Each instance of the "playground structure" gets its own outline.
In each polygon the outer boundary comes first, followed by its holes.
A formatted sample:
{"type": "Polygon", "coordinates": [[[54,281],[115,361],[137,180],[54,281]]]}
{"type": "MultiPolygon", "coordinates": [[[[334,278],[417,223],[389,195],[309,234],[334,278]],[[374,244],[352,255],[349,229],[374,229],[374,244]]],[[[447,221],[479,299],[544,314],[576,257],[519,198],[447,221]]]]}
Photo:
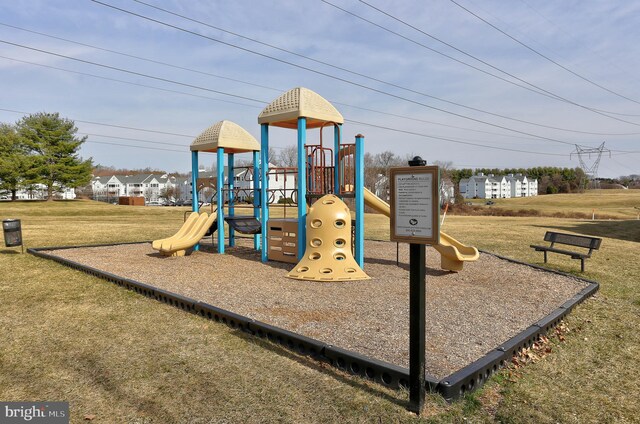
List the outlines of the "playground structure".
{"type": "MultiPolygon", "coordinates": [[[[364,203],[389,216],[388,204],[364,188],[364,136],[357,134],[353,143],[344,143],[342,136],[343,117],[332,104],[313,91],[300,86],[284,93],[264,108],[257,118],[261,128],[260,143],[244,129],[231,121],[220,121],[202,132],[191,144],[192,160],[192,208],[194,213],[199,213],[199,191],[206,186],[212,187],[215,193],[215,220],[198,218],[197,222],[205,222],[211,225],[202,232],[202,228],[182,228],[169,239],[154,242],[154,248],[166,255],[182,255],[187,248],[200,249],[195,236],[217,233],[217,252],[223,254],[225,249],[225,222],[229,225],[228,246],[235,247],[235,232],[253,235],[253,247],[261,252],[261,261],[275,260],[292,263],[299,263],[291,274],[291,278],[342,281],[367,278],[363,271],[364,265],[364,203]],[[349,242],[337,252],[329,252],[331,258],[339,253],[340,261],[353,257],[354,265],[324,266],[317,267],[306,263],[311,255],[326,254],[310,243],[320,236],[331,238],[326,226],[315,228],[307,218],[308,211],[325,195],[332,195],[333,217],[323,216],[323,220],[346,223],[337,237],[349,242]],[[297,168],[269,168],[269,127],[295,129],[297,133],[297,168]],[[216,177],[207,179],[199,178],[198,152],[216,152],[216,177]],[[253,166],[244,167],[240,175],[253,186],[249,189],[235,187],[236,170],[233,156],[238,153],[251,153],[253,166]],[[284,218],[270,218],[269,207],[276,197],[276,190],[285,197],[284,218]],[[351,215],[343,202],[343,198],[352,198],[355,206],[355,218],[352,229],[351,215]],[[284,189],[271,189],[268,182],[271,175],[284,180],[284,189]],[[324,143],[323,132],[324,127],[333,127],[333,143],[324,143]],[[318,143],[307,142],[307,131],[318,128],[318,143]],[[252,208],[252,216],[236,216],[235,211],[242,207],[252,208]],[[242,193],[242,198],[250,198],[253,205],[239,205],[237,201],[242,193]],[[296,209],[295,217],[287,217],[287,207],[296,209]],[[286,189],[286,180],[294,179],[293,189],[286,189]],[[227,154],[227,182],[225,183],[225,154],[227,154]],[[288,196],[293,206],[287,206],[288,196]]],[[[441,244],[435,247],[442,254],[442,269],[461,271],[464,261],[472,261],[478,259],[478,251],[442,233],[441,244]]],[[[322,262],[332,260],[324,256],[322,262]]],[[[214,213],[212,201],[211,216],[214,213]]]]}

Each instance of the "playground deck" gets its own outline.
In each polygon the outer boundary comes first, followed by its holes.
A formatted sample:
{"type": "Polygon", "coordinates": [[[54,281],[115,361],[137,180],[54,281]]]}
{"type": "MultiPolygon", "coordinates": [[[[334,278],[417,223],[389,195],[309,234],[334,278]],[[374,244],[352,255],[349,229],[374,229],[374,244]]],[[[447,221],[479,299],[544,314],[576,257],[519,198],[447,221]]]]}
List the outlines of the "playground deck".
{"type": "MultiPolygon", "coordinates": [[[[284,276],[294,265],[274,262],[260,263],[260,253],[250,249],[250,240],[240,239],[237,248],[228,248],[225,255],[212,254],[212,246],[204,244],[201,251],[186,257],[162,257],[147,244],[76,248],[50,251],[54,255],[195,299],[355,352],[404,367],[408,367],[408,245],[400,245],[400,267],[395,265],[396,243],[366,240],[365,270],[373,279],[353,282],[312,282],[288,279],[284,276]]],[[[427,248],[427,373],[438,378],[442,378],[466,366],[551,312],[586,287],[586,283],[578,279],[543,271],[482,253],[478,261],[465,264],[465,270],[459,273],[443,272],[439,267],[440,258],[435,250],[427,248]]]]}

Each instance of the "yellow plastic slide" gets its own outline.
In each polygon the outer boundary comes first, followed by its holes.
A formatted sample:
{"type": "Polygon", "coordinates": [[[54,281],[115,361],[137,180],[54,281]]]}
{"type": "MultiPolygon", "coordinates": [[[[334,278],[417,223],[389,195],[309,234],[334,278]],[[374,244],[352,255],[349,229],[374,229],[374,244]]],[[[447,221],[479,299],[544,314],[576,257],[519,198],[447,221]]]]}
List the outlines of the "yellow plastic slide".
{"type": "MultiPolygon", "coordinates": [[[[479,257],[479,251],[474,247],[465,245],[456,240],[445,233],[440,232],[440,244],[433,246],[441,254],[441,268],[450,271],[460,271],[463,269],[464,261],[476,261],[479,257]]],[[[390,205],[378,197],[365,187],[364,192],[364,198],[365,204],[390,218],[390,205]]]]}
{"type": "Polygon", "coordinates": [[[179,239],[185,236],[191,229],[200,215],[196,212],[192,212],[177,233],[170,237],[163,239],[156,240],[152,242],[152,248],[156,250],[160,250],[161,246],[164,242],[168,242],[179,239]]]}
{"type": "Polygon", "coordinates": [[[170,238],[163,241],[159,249],[160,253],[167,256],[184,256],[186,252],[186,249],[193,247],[200,241],[216,219],[216,214],[212,213],[210,216],[205,212],[199,214],[191,228],[183,235],[177,238],[170,238]]]}

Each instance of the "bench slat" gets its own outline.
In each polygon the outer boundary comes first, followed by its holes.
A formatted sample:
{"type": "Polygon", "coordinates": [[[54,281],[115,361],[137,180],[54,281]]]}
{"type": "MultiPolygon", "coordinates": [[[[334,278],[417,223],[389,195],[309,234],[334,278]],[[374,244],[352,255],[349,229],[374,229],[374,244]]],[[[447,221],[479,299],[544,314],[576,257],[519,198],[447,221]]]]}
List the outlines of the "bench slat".
{"type": "Polygon", "coordinates": [[[562,254],[569,255],[575,258],[589,258],[592,256],[588,253],[580,253],[566,250],[542,246],[535,246],[535,251],[544,251],[562,254]]]}
{"type": "Polygon", "coordinates": [[[598,250],[600,246],[601,242],[600,238],[560,233],[548,231],[545,235],[544,240],[548,242],[569,245],[578,247],[582,247],[588,249],[598,250]]]}

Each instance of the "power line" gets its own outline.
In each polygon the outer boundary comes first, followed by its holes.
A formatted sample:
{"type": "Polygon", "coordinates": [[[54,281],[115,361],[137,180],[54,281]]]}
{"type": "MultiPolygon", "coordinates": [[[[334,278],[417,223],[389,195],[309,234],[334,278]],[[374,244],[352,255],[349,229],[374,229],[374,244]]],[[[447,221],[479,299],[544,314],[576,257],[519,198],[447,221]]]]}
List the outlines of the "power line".
{"type": "MultiPolygon", "coordinates": [[[[184,15],[138,0],[133,1],[163,12],[228,34],[289,54],[326,66],[390,86],[409,92],[438,100],[444,102],[450,103],[449,101],[435,96],[380,79],[327,62],[304,55],[287,49],[246,36],[184,15]]],[[[415,41],[407,38],[408,40],[418,44],[427,49],[478,71],[531,91],[536,91],[522,86],[499,76],[455,58],[451,56],[415,41]]],[[[96,1],[96,2],[119,10],[123,10],[113,6],[96,1]]],[[[141,16],[132,12],[124,11],[132,14],[136,16],[141,16]]],[[[338,7],[330,3],[324,2],[335,7],[338,7]]],[[[396,35],[406,38],[399,34],[396,35]]]]}
{"type": "MultiPolygon", "coordinates": [[[[492,149],[504,151],[508,151],[520,153],[535,154],[549,156],[567,156],[563,154],[557,154],[545,152],[537,152],[486,145],[453,138],[441,137],[420,133],[364,122],[346,119],[345,121],[353,123],[381,129],[432,139],[437,140],[445,141],[458,144],[468,145],[492,149]]],[[[162,142],[132,138],[82,132],[77,133],[89,136],[109,138],[134,141],[153,144],[173,145],[181,147],[189,147],[182,144],[162,142]]],[[[93,121],[86,121],[74,119],[73,122],[80,122],[119,128],[124,128],[133,130],[149,132],[195,138],[195,136],[170,133],[132,127],[128,127],[117,125],[100,123],[93,121]]],[[[184,150],[179,150],[122,144],[107,142],[102,142],[91,140],[87,140],[86,142],[127,147],[154,150],[178,152],[184,152],[184,150]]],[[[1,108],[0,111],[6,111],[25,115],[30,114],[27,112],[1,108]]],[[[640,153],[640,151],[632,151],[623,153],[634,154],[640,153]]],[[[271,146],[275,149],[284,149],[284,147],[271,146]]]]}
{"type": "Polygon", "coordinates": [[[133,141],[152,144],[157,144],[182,147],[187,148],[190,146],[184,144],[164,142],[148,140],[146,140],[135,138],[124,137],[99,134],[84,132],[79,130],[78,134],[94,137],[100,137],[116,139],[122,140],[133,141]]]}
{"type": "MultiPolygon", "coordinates": [[[[267,55],[210,37],[151,18],[110,5],[101,2],[97,0],[90,0],[96,3],[104,5],[144,19],[204,38],[267,58],[296,67],[368,90],[427,108],[476,122],[521,134],[535,137],[541,139],[569,145],[573,145],[573,143],[568,142],[548,137],[541,136],[497,124],[493,124],[483,120],[474,118],[444,109],[423,103],[381,90],[323,72],[267,55]]],[[[478,109],[475,109],[481,112],[520,122],[554,129],[554,127],[537,124],[530,122],[492,113],[478,109]]],[[[469,108],[468,106],[461,105],[459,106],[469,108]]],[[[73,60],[79,60],[81,59],[71,58],[73,60]]]]}
{"type": "MultiPolygon", "coordinates": [[[[103,123],[76,119],[71,119],[75,122],[85,123],[102,126],[146,132],[155,133],[174,136],[187,137],[194,139],[196,135],[189,135],[145,129],[141,128],[103,123]]],[[[82,131],[78,131],[78,134],[94,137],[100,137],[133,141],[154,144],[159,144],[182,147],[188,147],[190,146],[180,143],[175,143],[161,142],[153,140],[145,140],[141,139],[92,133],[82,131]]],[[[24,115],[28,115],[32,113],[28,112],[10,109],[0,108],[1,111],[9,112],[24,115]]],[[[110,144],[106,142],[99,142],[91,140],[87,140],[87,142],[106,144],[110,144]]],[[[129,145],[123,145],[121,146],[133,147],[148,148],[148,147],[129,145]]],[[[286,147],[270,146],[270,148],[279,149],[283,149],[286,147]]],[[[159,150],[168,150],[165,149],[159,148],[159,150]]],[[[169,150],[167,151],[177,151],[179,150],[169,150]]],[[[203,153],[211,153],[209,152],[200,152],[203,153]]],[[[183,149],[178,151],[183,152],[183,149]]]]}
{"type": "MultiPolygon", "coordinates": [[[[509,137],[530,140],[538,140],[537,138],[531,137],[522,137],[509,134],[493,132],[458,126],[412,117],[388,112],[384,112],[379,110],[356,106],[351,105],[338,102],[331,102],[334,104],[353,108],[365,111],[377,113],[388,116],[400,118],[423,123],[468,131],[504,137],[509,137]]],[[[633,134],[624,134],[628,136],[633,134]]],[[[640,133],[636,134],[640,135],[640,133]]]]}
{"type": "Polygon", "coordinates": [[[130,58],[133,58],[155,64],[158,64],[169,67],[199,74],[227,80],[274,91],[283,91],[276,88],[266,86],[236,79],[221,75],[185,67],[165,62],[130,54],[81,42],[36,31],[2,22],[0,22],[0,25],[19,30],[62,41],[86,47],[130,58]]]}
{"type": "MultiPolygon", "coordinates": [[[[174,16],[220,31],[293,55],[327,66],[397,88],[444,102],[484,113],[488,113],[506,119],[511,118],[491,113],[480,109],[473,108],[411,89],[358,72],[323,61],[306,56],[284,48],[249,37],[243,35],[166,9],[140,0],[132,0],[138,3],[174,16]]],[[[480,59],[468,54],[457,48],[436,38],[431,37],[482,63],[508,75],[536,89],[534,89],[518,84],[441,52],[409,38],[378,25],[359,16],[355,15],[359,18],[417,44],[427,49],[478,71],[489,75],[511,84],[545,96],[554,99],[569,103],[609,118],[633,125],[637,124],[606,115],[601,111],[584,106],[543,89],[519,78],[480,59]]],[[[143,16],[97,1],[94,2],[141,17],[143,16]]],[[[351,14],[353,14],[325,0],[321,0],[325,3],[351,14]]],[[[262,88],[271,88],[262,86],[262,88]]]]}
{"type": "MultiPolygon", "coordinates": [[[[519,119],[458,103],[382,80],[325,62],[321,61],[248,37],[206,23],[138,0],[133,1],[163,12],[218,30],[297,56],[356,75],[397,88],[449,104],[508,120],[551,129],[559,129],[554,127],[519,119]]],[[[468,117],[439,108],[410,100],[406,98],[352,81],[268,55],[211,37],[152,18],[96,0],[90,0],[96,3],[147,20],[216,42],[264,57],[327,77],[385,95],[404,100],[446,113],[469,119],[468,117]]],[[[606,117],[635,126],[640,126],[639,124],[596,112],[606,117]]],[[[477,69],[485,73],[487,72],[478,68],[477,69]]],[[[321,0],[328,4],[334,5],[325,1],[321,0]]],[[[422,46],[429,49],[427,46],[422,46]]]]}
{"type": "MultiPolygon", "coordinates": [[[[359,0],[360,2],[382,14],[426,36],[447,46],[452,49],[485,65],[493,69],[503,73],[537,90],[535,90],[516,84],[511,81],[501,78],[500,79],[517,86],[559,101],[565,102],[600,115],[626,123],[635,124],[631,122],[607,115],[607,113],[619,114],[618,113],[606,111],[583,105],[559,95],[527,81],[509,72],[495,66],[490,63],[455,46],[413,25],[363,0],[359,0]]],[[[410,41],[414,41],[398,33],[375,23],[354,13],[348,11],[325,0],[319,0],[369,23],[410,41]]],[[[414,42],[424,47],[421,43],[414,42]]],[[[640,115],[630,115],[633,116],[640,116],[640,115]]]]}
{"type": "MultiPolygon", "coordinates": [[[[159,131],[155,130],[145,129],[127,126],[118,125],[101,123],[93,121],[88,121],[76,119],[73,119],[74,122],[86,123],[89,124],[102,126],[111,127],[122,129],[126,129],[145,132],[184,137],[195,138],[196,136],[159,131]]],[[[9,112],[24,115],[29,115],[31,112],[21,111],[10,109],[0,108],[0,112],[1,111],[9,112]]]]}
{"type": "MultiPolygon", "coordinates": [[[[106,77],[89,73],[82,72],[21,60],[0,55],[1,58],[41,67],[87,76],[100,79],[152,89],[179,94],[221,102],[234,104],[254,108],[260,108],[261,106],[250,105],[242,103],[189,93],[181,91],[168,89],[137,83],[106,77]]],[[[424,123],[475,132],[504,137],[508,137],[519,138],[529,140],[537,140],[537,138],[516,136],[505,134],[445,124],[437,122],[371,109],[337,102],[332,102],[335,104],[362,110],[424,123]]],[[[194,138],[196,137],[192,135],[176,134],[151,130],[143,130],[135,128],[87,121],[75,120],[78,122],[82,122],[91,124],[143,131],[155,133],[194,138]]],[[[0,110],[11,112],[29,114],[24,112],[0,108],[0,110]]],[[[616,135],[636,135],[640,133],[630,133],[628,134],[613,134],[616,135]]],[[[601,135],[599,132],[595,135],[601,135]]]]}
{"type": "Polygon", "coordinates": [[[90,140],[86,140],[87,143],[98,144],[117,146],[124,147],[135,148],[158,151],[176,152],[183,153],[189,153],[188,151],[184,150],[167,149],[163,148],[153,147],[139,146],[116,143],[108,142],[103,142],[90,140]]]}
{"type": "MultiPolygon", "coordinates": [[[[508,150],[514,151],[522,153],[542,154],[553,155],[557,154],[553,154],[541,152],[534,152],[522,150],[518,150],[498,147],[489,145],[456,139],[441,137],[431,136],[424,134],[416,133],[412,132],[373,124],[356,121],[350,121],[352,122],[374,127],[385,129],[402,133],[417,135],[429,138],[435,139],[457,143],[464,144],[493,149],[497,149],[508,150]]],[[[266,104],[266,102],[256,99],[252,99],[252,100],[266,104]]],[[[22,112],[15,111],[7,109],[0,109],[13,112],[22,113],[22,112]]],[[[67,56],[52,53],[57,56],[62,56],[66,58],[67,56]]],[[[101,77],[89,74],[89,75],[101,78],[101,77]]],[[[151,86],[146,86],[144,87],[155,88],[151,86]]],[[[36,48],[35,50],[45,52],[36,48]]],[[[626,152],[622,151],[625,153],[634,153],[632,152],[626,152]]],[[[44,65],[42,66],[51,67],[48,65],[44,65]]],[[[57,68],[56,69],[63,70],[65,69],[57,68]]],[[[6,41],[0,40],[1,43],[6,41]]],[[[13,42],[8,44],[14,44],[13,42]]],[[[141,74],[137,73],[139,75],[145,75],[141,74]]],[[[187,93],[181,93],[184,94],[189,94],[187,93]]],[[[70,59],[75,59],[74,57],[70,59]]],[[[108,68],[113,68],[112,66],[108,68]]],[[[70,72],[75,72],[74,70],[70,72]]],[[[563,156],[562,154],[558,156],[563,156]]],[[[78,59],[83,62],[82,60],[78,59]]]]}
{"type": "MultiPolygon", "coordinates": [[[[552,156],[567,156],[562,154],[557,154],[542,152],[537,152],[487,145],[466,140],[436,136],[414,132],[399,129],[365,122],[348,119],[344,121],[387,130],[437,140],[445,141],[458,144],[468,145],[498,150],[511,151],[521,153],[536,154],[552,156]]],[[[183,144],[160,142],[149,140],[145,140],[134,138],[107,135],[84,132],[77,132],[85,135],[141,142],[145,143],[169,145],[172,146],[189,147],[183,144]]],[[[92,121],[73,120],[76,122],[81,122],[120,128],[126,128],[141,131],[149,131],[172,135],[172,133],[168,133],[132,127],[125,127],[117,125],[103,124],[92,121]]],[[[10,109],[0,108],[0,110],[26,115],[29,113],[27,112],[10,109]]],[[[195,138],[195,136],[179,135],[183,136],[195,138]]],[[[280,147],[273,147],[277,149],[283,149],[280,147]]],[[[125,145],[131,147],[137,146],[125,145]]]]}
{"type": "Polygon", "coordinates": [[[454,0],[449,0],[449,1],[468,13],[480,20],[502,34],[534,53],[582,80],[614,95],[640,105],[640,102],[612,90],[599,84],[592,80],[577,73],[542,53],[511,35],[490,22],[454,0]]]}
{"type": "MultiPolygon", "coordinates": [[[[118,68],[107,66],[109,65],[99,65],[98,63],[98,66],[103,66],[107,67],[111,69],[121,70],[122,71],[127,72],[126,70],[122,70],[118,68]]],[[[244,98],[247,99],[262,103],[264,101],[248,98],[244,98]]],[[[479,146],[492,148],[496,147],[477,144],[479,146]]],[[[60,55],[57,56],[59,56],[75,60],[80,60],[78,59],[72,58],[60,55]]],[[[129,71],[130,72],[139,75],[145,76],[145,74],[136,73],[129,71]]],[[[195,86],[190,86],[194,88],[202,89],[202,88],[195,86]]],[[[163,79],[161,80],[165,81],[172,82],[174,81],[163,79]]],[[[86,61],[83,62],[87,63],[94,64],[94,63],[86,61]]],[[[39,51],[47,53],[47,52],[41,50],[37,50],[39,51]]],[[[370,124],[363,123],[361,124],[368,125],[372,125],[370,124]]],[[[387,129],[394,130],[396,129],[392,129],[387,127],[387,129]]],[[[531,153],[540,153],[538,152],[528,152],[531,153]]],[[[240,96],[231,95],[235,97],[239,97],[240,96]]],[[[15,46],[14,42],[9,44],[14,44],[15,46]]],[[[423,134],[423,136],[427,136],[425,135],[423,134]]]]}
{"type": "Polygon", "coordinates": [[[25,49],[75,61],[105,68],[121,72],[165,82],[202,90],[231,97],[262,103],[266,103],[265,101],[243,96],[212,89],[191,84],[177,81],[161,77],[154,76],[122,68],[81,59],[44,50],[11,42],[4,40],[0,40],[0,43],[2,43],[25,49]]]}
{"type": "MultiPolygon", "coordinates": [[[[273,91],[284,92],[284,89],[275,88],[237,79],[180,66],[118,51],[84,43],[31,30],[0,22],[0,25],[2,25],[43,36],[79,45],[93,48],[111,53],[167,66],[192,72],[229,80],[243,84],[268,89],[273,91]]],[[[393,114],[334,101],[333,103],[362,110],[369,111],[426,123],[470,131],[485,133],[495,135],[506,136],[506,134],[494,133],[462,127],[449,125],[406,116],[393,114]]],[[[551,129],[582,134],[606,136],[638,135],[639,133],[603,133],[544,126],[551,129]]],[[[99,77],[92,74],[83,73],[31,62],[23,61],[17,59],[4,56],[0,56],[3,58],[37,66],[49,67],[56,69],[94,77],[99,77]]],[[[249,105],[223,100],[218,100],[220,101],[248,106],[249,105]]],[[[194,95],[182,92],[177,92],[198,97],[208,98],[210,97],[194,95]]],[[[120,80],[113,80],[116,81],[136,85],[140,84],[127,82],[120,80]]],[[[157,88],[156,89],[173,92],[177,91],[157,88]]],[[[140,85],[146,87],[155,88],[150,86],[140,85]]],[[[524,121],[526,124],[530,121],[524,121]]],[[[110,79],[105,77],[101,78],[110,79]]]]}
{"type": "MultiPolygon", "coordinates": [[[[521,85],[468,63],[454,57],[410,38],[361,16],[326,0],[319,0],[322,2],[341,11],[365,22],[408,41],[451,60],[485,74],[493,77],[502,81],[535,93],[544,95],[548,97],[557,98],[540,92],[534,89],[521,85]]],[[[425,35],[450,47],[488,66],[514,78],[515,77],[506,72],[483,61],[427,33],[420,31],[425,35]]],[[[364,4],[394,19],[400,20],[367,3],[363,2],[364,4]]]]}
{"type": "MultiPolygon", "coordinates": [[[[543,154],[552,155],[547,153],[533,152],[523,150],[504,148],[474,142],[469,140],[423,134],[402,130],[386,126],[381,126],[365,122],[350,120],[345,121],[364,125],[407,134],[418,135],[427,138],[451,142],[453,143],[483,147],[500,150],[508,150],[523,153],[543,154]]],[[[188,147],[183,144],[160,142],[135,138],[115,136],[85,132],[78,133],[89,136],[101,137],[125,140],[141,142],[145,143],[171,145],[172,146],[188,147]]],[[[162,134],[175,135],[193,138],[197,136],[176,134],[131,127],[125,127],[117,125],[103,124],[92,121],[84,121],[74,119],[74,122],[80,122],[119,128],[124,128],[141,131],[154,132],[162,134]]],[[[25,115],[30,114],[27,112],[8,109],[0,108],[1,111],[6,111],[25,115]]],[[[280,147],[273,147],[279,150],[280,147]]]]}
{"type": "Polygon", "coordinates": [[[174,90],[148,85],[113,78],[79,71],[62,68],[49,65],[36,63],[0,55],[1,58],[17,62],[50,69],[91,77],[124,84],[146,88],[173,93],[220,102],[254,108],[259,106],[222,99],[174,90]]]}
{"type": "MultiPolygon", "coordinates": [[[[560,25],[556,23],[546,16],[539,10],[533,7],[528,1],[524,0],[520,0],[524,5],[535,13],[547,22],[556,28],[575,41],[579,41],[579,38],[566,30],[560,25]]],[[[599,52],[589,46],[586,47],[594,54],[599,56],[602,62],[602,63],[606,63],[611,66],[612,65],[620,71],[625,73],[625,74],[633,79],[637,82],[640,82],[640,81],[637,77],[618,65],[615,61],[611,61],[599,52]]],[[[610,113],[619,115],[624,116],[640,116],[640,115],[609,112],[610,113]]],[[[554,52],[557,54],[559,52],[554,52]]],[[[545,47],[549,48],[548,46],[545,47]]]]}
{"type": "Polygon", "coordinates": [[[497,150],[531,154],[536,154],[550,156],[559,156],[566,157],[566,154],[562,154],[528,151],[495,146],[483,145],[478,143],[462,141],[450,138],[431,136],[426,134],[409,131],[375,124],[352,120],[345,119],[345,122],[349,122],[372,127],[416,136],[438,140],[446,141],[459,144],[477,146],[481,146],[485,148],[493,149],[497,150]]]}
{"type": "Polygon", "coordinates": [[[624,164],[612,158],[609,158],[618,165],[623,167],[624,168],[625,168],[633,173],[635,173],[639,171],[639,170],[635,169],[637,170],[632,169],[624,164]]]}

